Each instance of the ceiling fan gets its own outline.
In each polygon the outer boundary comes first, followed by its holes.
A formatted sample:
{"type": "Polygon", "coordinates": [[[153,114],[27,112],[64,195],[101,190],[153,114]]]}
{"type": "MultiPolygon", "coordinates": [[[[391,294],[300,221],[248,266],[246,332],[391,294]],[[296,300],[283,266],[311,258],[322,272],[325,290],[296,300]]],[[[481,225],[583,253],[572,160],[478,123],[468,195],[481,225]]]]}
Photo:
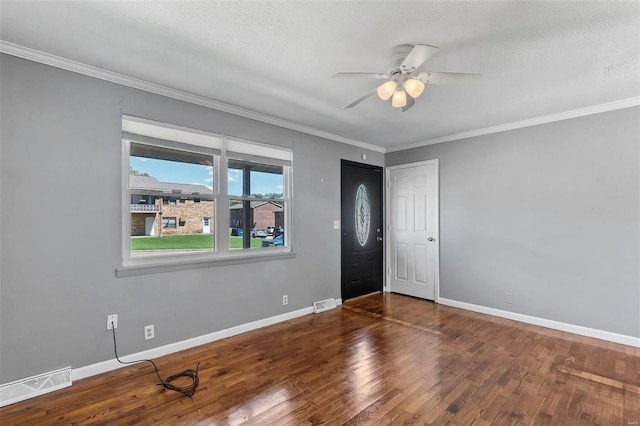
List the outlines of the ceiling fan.
{"type": "Polygon", "coordinates": [[[482,77],[482,74],[472,73],[432,72],[421,72],[416,75],[412,74],[432,56],[439,51],[438,47],[422,44],[403,44],[390,49],[387,55],[388,64],[390,71],[386,73],[354,72],[343,72],[337,73],[332,77],[367,77],[387,80],[377,87],[367,92],[344,107],[344,109],[351,109],[366,99],[376,94],[383,100],[391,99],[392,106],[406,111],[415,104],[415,99],[421,95],[426,84],[443,83],[461,80],[474,80],[482,77]]]}

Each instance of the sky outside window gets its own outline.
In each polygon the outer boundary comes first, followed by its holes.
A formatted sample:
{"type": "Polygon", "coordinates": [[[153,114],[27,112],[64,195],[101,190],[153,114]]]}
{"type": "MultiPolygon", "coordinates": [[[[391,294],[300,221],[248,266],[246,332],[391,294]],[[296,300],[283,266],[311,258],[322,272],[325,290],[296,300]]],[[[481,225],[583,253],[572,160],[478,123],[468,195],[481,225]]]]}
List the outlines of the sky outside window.
{"type": "MultiPolygon", "coordinates": [[[[141,174],[145,173],[156,178],[161,182],[182,183],[187,184],[201,184],[213,189],[213,167],[209,166],[187,163],[154,159],[141,157],[130,156],[130,166],[141,174]]],[[[256,179],[252,179],[252,193],[259,194],[275,193],[279,194],[283,193],[283,176],[279,174],[263,173],[257,173],[256,179]]],[[[229,168],[228,179],[229,184],[228,188],[229,194],[238,195],[242,195],[242,171],[229,168]]]]}

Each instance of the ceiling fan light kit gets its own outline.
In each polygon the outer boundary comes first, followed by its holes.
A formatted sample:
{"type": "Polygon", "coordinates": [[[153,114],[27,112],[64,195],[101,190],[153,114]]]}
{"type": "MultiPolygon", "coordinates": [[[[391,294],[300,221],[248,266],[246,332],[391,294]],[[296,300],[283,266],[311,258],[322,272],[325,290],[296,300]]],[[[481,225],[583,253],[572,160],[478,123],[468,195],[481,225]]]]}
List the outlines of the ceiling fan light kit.
{"type": "Polygon", "coordinates": [[[424,90],[425,84],[420,80],[412,78],[407,79],[405,75],[397,73],[393,77],[394,79],[387,81],[379,86],[376,91],[380,99],[386,101],[392,97],[392,106],[396,108],[406,107],[407,103],[407,95],[408,95],[415,99],[421,95],[424,90]],[[396,83],[395,78],[398,78],[400,81],[396,83]]]}
{"type": "MultiPolygon", "coordinates": [[[[415,104],[415,100],[423,93],[426,83],[429,83],[430,72],[422,72],[415,76],[411,74],[439,50],[437,47],[424,44],[409,45],[405,44],[391,48],[386,56],[388,60],[391,71],[385,74],[375,73],[361,73],[355,72],[337,73],[332,77],[370,77],[387,80],[376,88],[366,93],[343,108],[348,109],[352,108],[376,93],[380,99],[386,101],[390,99],[393,108],[402,108],[403,113],[415,104]]],[[[480,74],[439,72],[434,74],[442,76],[450,75],[459,79],[469,77],[480,77],[480,74]]]]}
{"type": "Polygon", "coordinates": [[[394,92],[392,100],[392,106],[396,108],[399,108],[404,107],[407,105],[407,101],[406,92],[400,88],[394,92]]]}
{"type": "Polygon", "coordinates": [[[414,98],[418,97],[424,92],[425,85],[422,81],[412,78],[408,78],[404,83],[404,87],[407,93],[414,98]]]}
{"type": "Polygon", "coordinates": [[[377,93],[380,99],[385,100],[385,101],[389,99],[393,95],[396,90],[397,86],[397,84],[394,80],[390,80],[380,85],[377,89],[377,93]]]}

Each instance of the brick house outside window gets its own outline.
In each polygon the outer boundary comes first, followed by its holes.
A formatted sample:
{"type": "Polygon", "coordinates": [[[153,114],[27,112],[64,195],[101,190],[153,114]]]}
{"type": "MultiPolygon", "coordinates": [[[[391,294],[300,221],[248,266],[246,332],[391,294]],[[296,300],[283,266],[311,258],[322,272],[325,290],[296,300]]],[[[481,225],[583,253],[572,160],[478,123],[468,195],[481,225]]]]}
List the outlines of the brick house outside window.
{"type": "Polygon", "coordinates": [[[165,182],[159,182],[155,177],[130,175],[130,185],[132,191],[161,191],[169,195],[163,197],[136,195],[132,195],[130,204],[131,220],[131,236],[155,236],[181,234],[193,234],[212,233],[214,228],[210,225],[214,220],[214,214],[213,201],[196,198],[190,199],[181,196],[181,194],[212,194],[212,190],[203,185],[193,184],[184,184],[165,182]],[[175,223],[172,219],[170,226],[165,220],[165,228],[161,217],[175,218],[175,223]]]}
{"type": "MultiPolygon", "coordinates": [[[[251,228],[266,230],[268,227],[273,226],[277,227],[279,226],[284,228],[284,223],[283,208],[278,202],[272,201],[251,201],[251,228]]],[[[230,226],[233,228],[238,228],[242,227],[243,213],[243,204],[240,203],[230,206],[230,226]]]]}

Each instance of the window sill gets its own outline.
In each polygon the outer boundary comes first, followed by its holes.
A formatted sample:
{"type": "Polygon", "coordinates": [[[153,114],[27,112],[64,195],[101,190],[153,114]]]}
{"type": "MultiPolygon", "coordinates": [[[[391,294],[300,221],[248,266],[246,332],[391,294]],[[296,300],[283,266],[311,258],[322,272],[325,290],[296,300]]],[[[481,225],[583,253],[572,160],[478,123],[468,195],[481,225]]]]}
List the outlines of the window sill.
{"type": "Polygon", "coordinates": [[[207,268],[213,267],[244,264],[277,260],[292,259],[296,257],[295,252],[280,252],[278,253],[272,253],[245,255],[233,255],[222,257],[203,259],[192,259],[176,261],[176,260],[154,263],[150,262],[127,265],[123,265],[116,268],[116,277],[120,278],[160,273],[207,268]]]}

